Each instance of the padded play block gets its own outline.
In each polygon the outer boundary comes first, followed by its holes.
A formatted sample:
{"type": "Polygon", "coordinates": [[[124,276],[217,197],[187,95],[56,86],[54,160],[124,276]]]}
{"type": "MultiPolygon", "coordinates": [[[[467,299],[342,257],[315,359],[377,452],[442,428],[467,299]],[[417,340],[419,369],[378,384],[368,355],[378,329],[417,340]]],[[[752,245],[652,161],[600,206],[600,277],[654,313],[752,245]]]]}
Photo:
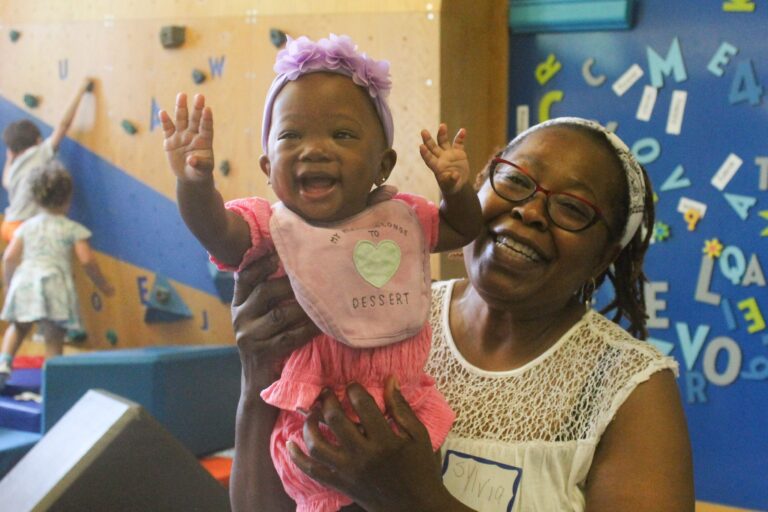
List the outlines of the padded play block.
{"type": "Polygon", "coordinates": [[[236,346],[164,346],[94,352],[53,358],[47,361],[43,381],[43,433],[47,432],[86,391],[93,388],[103,389],[133,401],[141,405],[197,457],[233,447],[235,417],[240,390],[241,365],[236,346]]]}
{"type": "Polygon", "coordinates": [[[230,512],[227,490],[205,471],[194,456],[139,405],[101,390],[90,390],[36,443],[0,482],[0,507],[4,511],[88,512],[93,511],[125,512],[146,511],[181,512],[230,512]]]}
{"type": "Polygon", "coordinates": [[[14,396],[27,391],[32,392],[39,393],[41,386],[42,368],[14,368],[11,375],[2,391],[2,395],[9,396],[14,396]]]}
{"type": "Polygon", "coordinates": [[[41,433],[41,406],[38,402],[17,400],[12,397],[6,396],[0,396],[0,427],[35,433],[41,433]]]}
{"type": "Polygon", "coordinates": [[[2,479],[10,470],[38,441],[42,437],[41,434],[9,429],[0,427],[0,479],[2,479]]]}

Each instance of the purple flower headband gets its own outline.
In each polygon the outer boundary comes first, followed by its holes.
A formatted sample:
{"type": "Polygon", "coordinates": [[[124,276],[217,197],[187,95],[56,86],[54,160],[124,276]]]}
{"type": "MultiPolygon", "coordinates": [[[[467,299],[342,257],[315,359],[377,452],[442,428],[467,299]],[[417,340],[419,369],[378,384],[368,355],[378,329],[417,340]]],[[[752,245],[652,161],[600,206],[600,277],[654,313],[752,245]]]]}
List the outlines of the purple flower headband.
{"type": "Polygon", "coordinates": [[[294,39],[288,37],[285,48],[278,52],[273,70],[277,73],[266,96],[262,127],[262,143],[264,151],[268,150],[269,131],[271,127],[273,104],[278,94],[287,82],[295,80],[306,74],[322,71],[336,73],[351,77],[354,83],[368,90],[383,127],[388,146],[392,147],[394,130],[391,112],[386,99],[391,88],[391,81],[389,75],[389,63],[385,61],[377,61],[358,51],[350,36],[330,34],[329,38],[314,42],[304,36],[294,39]]]}

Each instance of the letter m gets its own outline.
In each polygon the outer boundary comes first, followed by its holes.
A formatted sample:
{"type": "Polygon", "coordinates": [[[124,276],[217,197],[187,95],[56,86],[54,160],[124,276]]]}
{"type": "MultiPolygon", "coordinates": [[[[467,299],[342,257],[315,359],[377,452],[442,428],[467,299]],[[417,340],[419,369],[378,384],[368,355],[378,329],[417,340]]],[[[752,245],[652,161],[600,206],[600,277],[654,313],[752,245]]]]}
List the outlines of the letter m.
{"type": "Polygon", "coordinates": [[[662,59],[651,47],[647,47],[647,53],[651,85],[654,87],[659,88],[663,86],[664,82],[663,76],[673,73],[676,82],[681,82],[687,80],[687,75],[680,48],[678,39],[675,37],[665,59],[662,59]]]}

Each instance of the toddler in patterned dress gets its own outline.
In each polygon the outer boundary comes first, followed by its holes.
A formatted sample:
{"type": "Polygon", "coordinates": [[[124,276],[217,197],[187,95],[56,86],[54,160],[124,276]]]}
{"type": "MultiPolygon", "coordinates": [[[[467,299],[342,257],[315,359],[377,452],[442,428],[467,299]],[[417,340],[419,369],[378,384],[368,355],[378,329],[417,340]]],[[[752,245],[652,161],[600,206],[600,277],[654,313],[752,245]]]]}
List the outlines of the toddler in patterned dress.
{"type": "Polygon", "coordinates": [[[64,338],[67,330],[81,330],[81,326],[77,295],[72,272],[72,253],[76,256],[88,276],[102,293],[111,297],[115,290],[103,275],[88,242],[91,233],[86,227],[66,217],[71,201],[73,185],[70,175],[58,161],[52,160],[32,172],[31,187],[35,200],[43,210],[24,222],[15,232],[3,256],[3,284],[7,293],[0,318],[11,323],[4,335],[0,355],[0,390],[10,376],[12,360],[22,341],[32,326],[36,324],[45,339],[46,358],[62,354],[64,338]]]}

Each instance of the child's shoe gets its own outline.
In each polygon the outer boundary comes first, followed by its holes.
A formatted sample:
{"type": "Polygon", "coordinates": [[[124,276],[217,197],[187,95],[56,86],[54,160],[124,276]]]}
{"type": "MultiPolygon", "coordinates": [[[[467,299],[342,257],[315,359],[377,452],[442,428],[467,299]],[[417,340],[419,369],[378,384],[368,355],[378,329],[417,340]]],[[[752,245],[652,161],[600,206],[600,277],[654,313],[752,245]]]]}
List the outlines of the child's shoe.
{"type": "Polygon", "coordinates": [[[10,377],[11,373],[11,365],[7,360],[3,358],[4,359],[0,359],[0,391],[2,391],[7,381],[10,377]]]}

